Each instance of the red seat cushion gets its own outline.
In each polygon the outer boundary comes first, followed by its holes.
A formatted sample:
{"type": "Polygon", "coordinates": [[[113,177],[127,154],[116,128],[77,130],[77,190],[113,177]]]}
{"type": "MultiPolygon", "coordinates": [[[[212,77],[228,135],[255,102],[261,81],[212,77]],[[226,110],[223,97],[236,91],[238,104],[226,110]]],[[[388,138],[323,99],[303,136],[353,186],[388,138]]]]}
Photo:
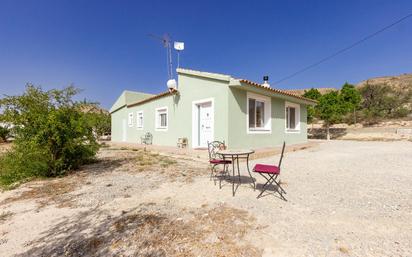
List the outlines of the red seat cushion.
{"type": "Polygon", "coordinates": [[[279,174],[280,172],[280,168],[274,165],[256,164],[253,170],[255,172],[262,173],[279,174]]]}
{"type": "Polygon", "coordinates": [[[215,164],[229,164],[232,162],[229,160],[217,159],[213,159],[209,161],[210,163],[215,164]]]}

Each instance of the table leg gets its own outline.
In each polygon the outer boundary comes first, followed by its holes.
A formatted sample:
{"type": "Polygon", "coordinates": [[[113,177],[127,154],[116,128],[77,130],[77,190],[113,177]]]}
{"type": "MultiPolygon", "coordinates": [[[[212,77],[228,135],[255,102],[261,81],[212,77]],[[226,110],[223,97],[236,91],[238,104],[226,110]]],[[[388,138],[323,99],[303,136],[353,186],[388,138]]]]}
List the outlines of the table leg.
{"type": "Polygon", "coordinates": [[[241,184],[240,167],[239,169],[239,156],[237,156],[237,169],[238,173],[239,185],[241,184]]]}
{"type": "Polygon", "coordinates": [[[254,191],[256,188],[255,181],[251,174],[249,167],[249,155],[247,155],[247,168],[250,178],[252,179],[254,191]]]}
{"type": "Polygon", "coordinates": [[[234,161],[234,157],[232,154],[232,175],[233,173],[232,178],[232,196],[235,196],[234,182],[234,178],[233,180],[235,173],[235,166],[234,161]]]}

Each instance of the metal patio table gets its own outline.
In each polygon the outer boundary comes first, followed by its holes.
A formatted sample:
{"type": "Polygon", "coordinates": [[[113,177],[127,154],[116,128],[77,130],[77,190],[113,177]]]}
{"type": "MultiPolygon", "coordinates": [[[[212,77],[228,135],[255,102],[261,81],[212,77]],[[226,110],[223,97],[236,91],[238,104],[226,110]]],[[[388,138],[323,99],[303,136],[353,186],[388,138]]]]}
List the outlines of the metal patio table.
{"type": "Polygon", "coordinates": [[[249,149],[230,149],[226,150],[220,150],[216,153],[224,157],[224,159],[231,159],[232,161],[232,171],[233,175],[231,181],[232,179],[232,191],[233,197],[235,194],[235,186],[234,188],[235,183],[234,179],[235,175],[235,160],[236,162],[237,169],[239,181],[238,182],[238,187],[241,183],[239,164],[239,159],[246,159],[246,164],[248,172],[253,184],[253,188],[255,189],[255,183],[254,179],[251,174],[249,167],[249,158],[250,154],[252,154],[256,151],[249,149]]]}

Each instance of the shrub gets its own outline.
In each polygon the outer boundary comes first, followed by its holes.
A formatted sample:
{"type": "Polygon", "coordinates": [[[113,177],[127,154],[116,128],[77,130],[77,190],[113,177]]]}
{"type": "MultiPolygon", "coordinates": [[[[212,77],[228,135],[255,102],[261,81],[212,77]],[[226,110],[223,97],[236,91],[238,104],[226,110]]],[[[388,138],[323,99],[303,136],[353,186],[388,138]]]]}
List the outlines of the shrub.
{"type": "Polygon", "coordinates": [[[10,134],[10,130],[6,127],[2,126],[0,126],[0,142],[3,141],[3,142],[7,141],[8,138],[10,134]]]}
{"type": "Polygon", "coordinates": [[[7,185],[25,179],[35,177],[49,177],[63,175],[68,171],[72,170],[89,161],[94,157],[98,149],[98,145],[93,135],[92,130],[83,113],[76,108],[76,103],[72,99],[80,90],[70,87],[60,90],[43,91],[40,87],[28,85],[24,94],[20,96],[8,96],[0,100],[0,106],[4,111],[1,116],[1,120],[14,124],[15,141],[11,150],[0,159],[0,183],[7,185]]]}
{"type": "Polygon", "coordinates": [[[370,84],[368,83],[359,90],[361,94],[363,99],[361,105],[362,105],[363,117],[366,122],[373,122],[385,118],[397,118],[404,117],[411,113],[412,91],[411,87],[398,88],[394,88],[386,84],[370,84]]]}

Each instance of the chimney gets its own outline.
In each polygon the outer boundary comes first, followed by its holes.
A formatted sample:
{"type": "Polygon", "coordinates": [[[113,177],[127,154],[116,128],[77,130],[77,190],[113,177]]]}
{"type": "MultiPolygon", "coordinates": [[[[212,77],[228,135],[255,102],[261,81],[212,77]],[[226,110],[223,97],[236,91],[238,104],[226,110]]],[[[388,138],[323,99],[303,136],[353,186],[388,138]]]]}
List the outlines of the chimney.
{"type": "Polygon", "coordinates": [[[270,84],[268,83],[269,79],[269,76],[265,75],[267,76],[263,76],[263,81],[264,81],[262,85],[262,86],[266,87],[270,87],[270,84]]]}

